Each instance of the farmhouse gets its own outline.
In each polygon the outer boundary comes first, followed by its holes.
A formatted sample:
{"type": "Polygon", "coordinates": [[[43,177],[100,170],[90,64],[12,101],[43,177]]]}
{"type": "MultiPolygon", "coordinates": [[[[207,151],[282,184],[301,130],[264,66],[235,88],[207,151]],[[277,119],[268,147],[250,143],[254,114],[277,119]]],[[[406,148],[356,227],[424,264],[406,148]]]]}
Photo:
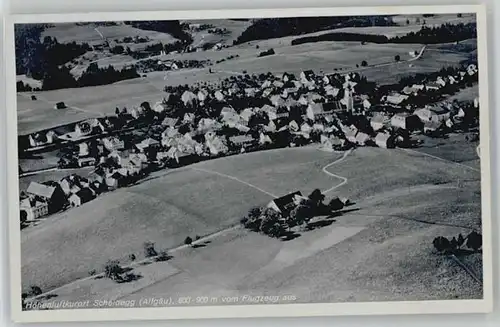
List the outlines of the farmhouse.
{"type": "Polygon", "coordinates": [[[109,138],[104,138],[102,141],[104,146],[107,150],[111,152],[124,149],[124,141],[123,141],[116,137],[107,137],[109,138]]]}
{"type": "Polygon", "coordinates": [[[89,155],[89,147],[87,143],[85,142],[83,142],[78,144],[79,148],[79,155],[80,157],[84,157],[89,155]]]}
{"type": "Polygon", "coordinates": [[[75,131],[76,137],[80,137],[87,136],[91,134],[100,134],[104,132],[105,130],[104,126],[101,123],[98,119],[94,118],[90,119],[77,123],[75,127],[75,131]]]}
{"type": "Polygon", "coordinates": [[[38,201],[32,197],[28,197],[20,201],[20,209],[21,219],[24,220],[22,216],[25,216],[25,220],[33,220],[44,216],[49,213],[48,208],[48,203],[43,201],[38,201]]]}
{"type": "Polygon", "coordinates": [[[290,214],[291,210],[299,204],[303,197],[300,191],[297,191],[275,199],[268,203],[266,207],[272,209],[286,217],[290,214]]]}
{"type": "Polygon", "coordinates": [[[442,107],[429,107],[425,108],[417,109],[414,113],[414,115],[418,116],[423,123],[430,122],[440,122],[445,121],[450,118],[450,112],[446,109],[442,107]]]}
{"type": "Polygon", "coordinates": [[[81,205],[94,199],[95,195],[93,191],[89,188],[84,188],[79,191],[78,192],[71,195],[68,200],[70,204],[72,207],[76,207],[81,206],[81,205]]]}
{"type": "Polygon", "coordinates": [[[154,147],[160,145],[160,141],[159,143],[157,140],[150,138],[146,138],[148,139],[145,139],[139,143],[135,145],[138,150],[142,152],[143,152],[152,147],[154,147]]]}
{"type": "Polygon", "coordinates": [[[393,136],[388,133],[378,133],[375,138],[375,144],[379,147],[388,149],[390,148],[394,148],[395,146],[395,140],[393,136]]]}
{"type": "Polygon", "coordinates": [[[391,125],[392,127],[401,129],[406,130],[415,130],[420,128],[421,126],[421,122],[418,116],[405,113],[395,114],[391,119],[391,125]]]}
{"type": "Polygon", "coordinates": [[[42,184],[35,182],[31,182],[26,192],[31,195],[39,198],[43,201],[48,203],[48,208],[49,212],[55,212],[61,209],[64,204],[65,200],[65,195],[60,186],[56,182],[55,185],[50,185],[42,184]]]}
{"type": "Polygon", "coordinates": [[[67,107],[65,103],[63,102],[57,102],[55,106],[54,105],[54,109],[66,109],[67,107]]]}
{"type": "Polygon", "coordinates": [[[441,131],[444,127],[444,123],[441,121],[429,121],[424,123],[424,133],[429,134],[434,134],[441,131]]]}
{"type": "Polygon", "coordinates": [[[95,165],[96,161],[97,160],[93,157],[83,157],[78,159],[78,166],[81,167],[91,166],[95,165]]]}
{"type": "Polygon", "coordinates": [[[306,84],[314,81],[315,76],[316,76],[314,72],[312,70],[308,70],[300,73],[300,78],[301,82],[306,84]]]}
{"type": "Polygon", "coordinates": [[[45,133],[43,132],[36,133],[34,134],[30,134],[29,137],[30,146],[32,147],[41,146],[53,143],[57,138],[57,134],[53,131],[49,131],[45,133]]]}
{"type": "Polygon", "coordinates": [[[178,118],[164,117],[166,118],[162,121],[161,125],[167,127],[175,127],[177,124],[179,119],[178,118]]]}
{"type": "Polygon", "coordinates": [[[355,137],[355,143],[362,146],[366,145],[370,140],[371,139],[369,135],[365,133],[361,132],[358,132],[355,137]]]}
{"type": "Polygon", "coordinates": [[[425,85],[426,90],[435,90],[433,91],[439,90],[442,86],[436,82],[430,82],[425,85]]]}
{"type": "Polygon", "coordinates": [[[235,145],[236,146],[247,147],[252,145],[257,141],[254,139],[249,135],[239,135],[237,136],[233,136],[229,138],[229,141],[235,145]]]}
{"type": "Polygon", "coordinates": [[[376,113],[372,118],[370,121],[370,125],[374,131],[377,131],[383,128],[389,124],[390,122],[390,118],[385,115],[381,113],[376,113]]]}
{"type": "Polygon", "coordinates": [[[409,96],[396,93],[397,94],[388,95],[385,100],[386,102],[395,105],[399,105],[408,98],[408,97],[409,96]]]}

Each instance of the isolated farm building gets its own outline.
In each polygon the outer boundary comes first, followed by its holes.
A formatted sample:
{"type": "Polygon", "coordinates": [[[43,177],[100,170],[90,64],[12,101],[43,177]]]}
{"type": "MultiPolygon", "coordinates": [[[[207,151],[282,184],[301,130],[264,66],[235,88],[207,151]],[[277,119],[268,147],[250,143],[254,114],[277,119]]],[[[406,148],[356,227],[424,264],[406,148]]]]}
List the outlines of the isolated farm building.
{"type": "Polygon", "coordinates": [[[445,121],[449,119],[451,115],[450,111],[445,108],[441,107],[429,107],[425,108],[417,109],[414,113],[414,115],[418,116],[423,123],[430,122],[441,122],[445,121]]]}
{"type": "Polygon", "coordinates": [[[95,165],[96,161],[97,160],[93,157],[81,157],[83,158],[78,158],[78,166],[80,167],[84,167],[91,166],[95,165]]]}
{"type": "Polygon", "coordinates": [[[156,140],[151,138],[147,138],[138,143],[134,146],[140,151],[143,152],[150,148],[159,146],[160,144],[161,143],[156,140]]]}
{"type": "Polygon", "coordinates": [[[370,123],[370,125],[374,131],[377,131],[383,128],[389,124],[390,122],[390,118],[385,115],[381,113],[377,113],[371,118],[370,123]]]}
{"type": "Polygon", "coordinates": [[[81,206],[81,205],[94,199],[95,198],[95,194],[93,190],[89,188],[84,188],[79,191],[78,192],[71,195],[68,200],[70,204],[72,207],[76,207],[81,206]]]}
{"type": "Polygon", "coordinates": [[[65,103],[63,102],[57,102],[54,107],[54,109],[66,109],[67,107],[65,103]]]}
{"type": "Polygon", "coordinates": [[[385,101],[388,103],[395,105],[399,105],[408,98],[408,97],[409,96],[396,93],[397,94],[394,94],[386,96],[385,101]]]}
{"type": "Polygon", "coordinates": [[[388,149],[390,148],[394,148],[395,146],[395,139],[391,134],[387,133],[378,133],[375,138],[374,140],[376,145],[379,147],[388,149]]]}
{"type": "Polygon", "coordinates": [[[49,212],[55,212],[61,209],[64,204],[65,200],[65,195],[60,186],[55,182],[50,185],[42,184],[35,182],[31,182],[26,192],[31,195],[35,196],[48,203],[48,208],[49,212]]]}
{"type": "Polygon", "coordinates": [[[412,130],[416,130],[420,128],[422,124],[418,116],[405,113],[401,113],[397,114],[392,117],[390,122],[392,127],[410,131],[412,130]]]}
{"type": "Polygon", "coordinates": [[[48,207],[48,203],[43,201],[39,201],[32,197],[21,199],[20,204],[20,212],[22,220],[32,220],[45,216],[49,213],[48,207]],[[23,219],[23,215],[25,218],[23,219]]]}
{"type": "Polygon", "coordinates": [[[113,137],[108,137],[103,139],[102,141],[104,146],[107,150],[111,152],[124,149],[124,141],[119,139],[119,138],[112,136],[113,137]]]}
{"type": "Polygon", "coordinates": [[[268,203],[266,207],[272,209],[277,212],[282,214],[285,217],[289,216],[290,212],[302,201],[303,197],[300,191],[297,191],[278,198],[274,199],[268,203]]]}

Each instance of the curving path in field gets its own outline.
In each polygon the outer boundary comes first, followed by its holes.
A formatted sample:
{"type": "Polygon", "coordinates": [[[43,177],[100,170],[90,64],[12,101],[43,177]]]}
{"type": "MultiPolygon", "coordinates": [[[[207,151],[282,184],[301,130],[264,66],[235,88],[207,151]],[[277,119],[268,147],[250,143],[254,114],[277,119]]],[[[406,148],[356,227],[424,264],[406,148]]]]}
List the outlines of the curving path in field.
{"type": "MultiPolygon", "coordinates": [[[[220,176],[227,178],[250,187],[274,198],[279,197],[255,185],[242,180],[237,177],[201,168],[190,167],[190,169],[220,176]]],[[[323,192],[327,193],[347,183],[347,178],[332,173],[326,170],[338,163],[342,162],[349,154],[353,152],[352,150],[347,150],[341,158],[336,160],[333,162],[328,164],[321,169],[327,175],[341,179],[342,182],[323,192]]],[[[63,289],[69,286],[76,285],[79,283],[104,276],[104,272],[90,276],[78,279],[64,285],[58,287],[32,298],[33,299],[41,299],[49,295],[54,294],[58,291],[63,289]]],[[[210,240],[241,228],[239,224],[208,235],[192,242],[192,245],[202,244],[210,240]]],[[[145,263],[154,260],[154,257],[138,261],[123,267],[126,268],[132,268],[140,266],[145,263]]],[[[171,249],[167,252],[173,253],[186,248],[190,245],[182,245],[171,249]]]]}

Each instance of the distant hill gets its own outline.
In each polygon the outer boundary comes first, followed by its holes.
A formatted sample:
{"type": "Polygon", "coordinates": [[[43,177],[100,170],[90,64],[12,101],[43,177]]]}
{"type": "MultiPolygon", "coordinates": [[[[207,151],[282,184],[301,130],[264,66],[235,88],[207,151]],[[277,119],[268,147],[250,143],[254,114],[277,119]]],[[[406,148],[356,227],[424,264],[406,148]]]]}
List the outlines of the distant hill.
{"type": "Polygon", "coordinates": [[[324,30],[349,27],[384,26],[390,26],[395,25],[390,16],[342,16],[338,17],[307,17],[277,18],[263,19],[257,20],[242,33],[234,42],[234,44],[241,44],[249,41],[260,40],[312,33],[324,30]]]}

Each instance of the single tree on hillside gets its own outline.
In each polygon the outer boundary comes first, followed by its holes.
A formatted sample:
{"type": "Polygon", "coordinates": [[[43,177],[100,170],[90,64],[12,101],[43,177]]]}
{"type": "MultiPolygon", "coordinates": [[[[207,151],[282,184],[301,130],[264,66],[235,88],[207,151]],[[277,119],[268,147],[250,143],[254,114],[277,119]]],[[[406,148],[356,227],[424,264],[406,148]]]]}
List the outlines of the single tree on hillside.
{"type": "Polygon", "coordinates": [[[396,55],[395,57],[395,61],[398,62],[402,59],[401,58],[400,55],[396,55]]]}

